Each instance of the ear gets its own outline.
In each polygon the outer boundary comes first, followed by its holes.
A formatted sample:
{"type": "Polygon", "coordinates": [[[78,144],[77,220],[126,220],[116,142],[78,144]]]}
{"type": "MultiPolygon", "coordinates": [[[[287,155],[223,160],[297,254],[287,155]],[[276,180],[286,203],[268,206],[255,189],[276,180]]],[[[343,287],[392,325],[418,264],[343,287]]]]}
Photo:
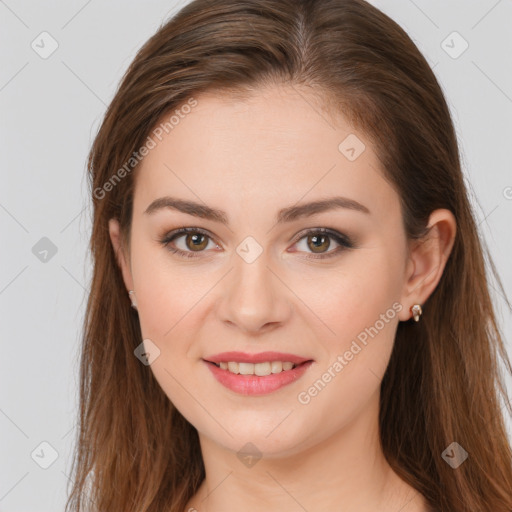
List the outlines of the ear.
{"type": "Polygon", "coordinates": [[[455,240],[456,230],[456,221],[452,212],[446,209],[437,209],[429,216],[428,233],[420,240],[411,241],[401,303],[404,307],[398,316],[401,321],[409,320],[412,316],[410,309],[415,303],[423,306],[438,284],[440,280],[455,240]]]}
{"type": "Polygon", "coordinates": [[[119,222],[117,219],[113,218],[109,220],[109,233],[118,264],[121,269],[124,282],[128,290],[134,290],[130,264],[129,261],[129,256],[123,242],[122,236],[121,235],[119,222]]]}

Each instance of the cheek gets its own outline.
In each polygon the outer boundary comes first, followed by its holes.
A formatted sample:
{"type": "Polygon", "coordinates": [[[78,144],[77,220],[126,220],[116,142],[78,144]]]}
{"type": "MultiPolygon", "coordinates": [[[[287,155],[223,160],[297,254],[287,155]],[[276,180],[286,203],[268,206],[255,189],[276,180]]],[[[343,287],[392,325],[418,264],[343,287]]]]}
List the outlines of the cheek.
{"type": "Polygon", "coordinates": [[[402,308],[400,302],[400,260],[389,251],[373,249],[356,252],[336,269],[325,273],[324,277],[317,271],[311,278],[303,277],[297,290],[299,296],[308,298],[308,305],[322,321],[316,328],[317,339],[325,355],[320,362],[310,382],[305,384],[302,403],[316,401],[320,409],[338,403],[348,417],[366,403],[369,398],[378,390],[393,348],[399,312],[402,308]]]}
{"type": "Polygon", "coordinates": [[[132,257],[132,270],[136,289],[139,315],[143,335],[150,338],[154,337],[167,345],[167,341],[175,337],[175,331],[182,329],[182,325],[190,321],[200,308],[200,301],[212,286],[211,280],[212,273],[200,270],[199,266],[192,265],[188,266],[176,260],[173,255],[169,253],[163,248],[144,247],[142,243],[132,257]]]}
{"type": "Polygon", "coordinates": [[[336,266],[329,269],[309,269],[297,279],[294,288],[298,296],[303,298],[307,305],[324,324],[322,338],[328,340],[332,347],[341,348],[368,328],[377,323],[377,328],[384,331],[390,323],[397,322],[397,304],[394,309],[392,305],[399,300],[401,287],[399,257],[382,247],[367,249],[360,249],[351,253],[336,266]],[[384,314],[384,326],[380,320],[384,314]]]}
{"type": "Polygon", "coordinates": [[[221,275],[201,269],[200,265],[186,265],[176,261],[165,249],[150,247],[141,243],[134,247],[132,254],[132,271],[137,297],[139,322],[143,339],[149,339],[158,347],[159,355],[151,364],[150,368],[163,390],[179,409],[182,404],[185,411],[190,400],[190,395],[201,396],[201,388],[195,389],[196,382],[191,376],[191,372],[200,368],[199,354],[194,344],[202,337],[201,329],[204,324],[205,308],[209,303],[208,292],[212,290],[221,275]]]}
{"type": "Polygon", "coordinates": [[[196,373],[200,368],[201,363],[198,358],[191,355],[197,340],[201,338],[201,327],[203,323],[200,317],[204,314],[205,295],[212,287],[203,274],[186,269],[182,266],[168,263],[159,265],[155,264],[139,270],[137,279],[138,311],[143,339],[149,339],[159,348],[159,355],[148,368],[153,374],[165,394],[188,421],[195,425],[201,425],[204,420],[204,410],[197,404],[202,403],[204,391],[196,373]]]}

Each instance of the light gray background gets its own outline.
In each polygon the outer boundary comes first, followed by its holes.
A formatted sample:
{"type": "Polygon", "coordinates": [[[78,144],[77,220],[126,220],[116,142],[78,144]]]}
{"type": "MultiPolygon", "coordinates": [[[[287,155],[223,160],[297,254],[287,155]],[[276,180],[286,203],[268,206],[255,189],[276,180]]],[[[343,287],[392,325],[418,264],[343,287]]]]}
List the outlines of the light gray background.
{"type": "MultiPolygon", "coordinates": [[[[70,467],[76,417],[79,338],[91,268],[87,248],[90,226],[90,210],[85,177],[86,154],[119,80],[142,43],[156,31],[161,22],[187,2],[156,0],[143,2],[47,1],[0,0],[0,53],[1,165],[0,212],[2,264],[0,270],[1,351],[0,368],[0,511],[21,512],[63,510],[70,467]],[[59,43],[56,51],[46,59],[41,58],[30,45],[45,30],[59,43]],[[57,248],[56,254],[43,263],[31,250],[42,237],[48,237],[57,248]],[[48,469],[42,469],[30,456],[35,449],[42,463],[51,451],[40,443],[46,441],[58,452],[58,457],[48,469]]],[[[431,64],[447,96],[459,136],[465,173],[472,187],[479,226],[493,256],[509,297],[512,290],[511,246],[512,182],[510,149],[512,140],[512,0],[484,0],[474,1],[384,0],[371,2],[396,20],[410,35],[431,64]],[[456,30],[470,46],[462,55],[453,59],[445,50],[458,54],[464,41],[450,35],[456,30]]],[[[496,297],[510,353],[512,324],[510,315],[503,307],[503,298],[496,297]]]]}

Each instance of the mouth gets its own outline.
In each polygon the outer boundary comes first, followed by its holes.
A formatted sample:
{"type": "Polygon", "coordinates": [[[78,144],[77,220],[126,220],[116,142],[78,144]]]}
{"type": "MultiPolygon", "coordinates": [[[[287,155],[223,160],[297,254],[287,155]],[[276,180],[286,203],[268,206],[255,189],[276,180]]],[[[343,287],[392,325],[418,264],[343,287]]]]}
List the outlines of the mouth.
{"type": "Polygon", "coordinates": [[[235,351],[225,352],[210,356],[204,359],[204,361],[213,364],[219,368],[234,374],[245,375],[267,376],[273,374],[277,374],[292,370],[305,363],[314,361],[311,359],[299,356],[294,354],[268,351],[253,354],[235,351]]]}
{"type": "Polygon", "coordinates": [[[215,362],[206,360],[204,361],[220,369],[236,375],[243,375],[264,377],[269,375],[278,374],[289,371],[306,364],[312,362],[312,360],[308,360],[297,364],[290,361],[268,361],[256,363],[233,361],[227,361],[215,362]]]}
{"type": "Polygon", "coordinates": [[[271,393],[298,380],[307,370],[313,364],[314,360],[291,354],[272,352],[265,352],[257,354],[250,354],[239,352],[227,352],[202,359],[217,381],[234,392],[245,395],[259,395],[271,393]]]}

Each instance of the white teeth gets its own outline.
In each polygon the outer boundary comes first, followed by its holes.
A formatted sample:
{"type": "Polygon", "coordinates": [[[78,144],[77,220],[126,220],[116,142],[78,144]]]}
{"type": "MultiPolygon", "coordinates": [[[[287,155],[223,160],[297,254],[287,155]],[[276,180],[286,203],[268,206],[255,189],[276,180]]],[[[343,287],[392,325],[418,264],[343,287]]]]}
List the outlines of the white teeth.
{"type": "Polygon", "coordinates": [[[271,362],[271,372],[274,373],[279,373],[282,371],[283,367],[283,366],[282,362],[278,361],[275,361],[271,362]]]}
{"type": "Polygon", "coordinates": [[[228,370],[233,373],[238,374],[239,372],[239,364],[236,362],[228,362],[228,370]]]}
{"type": "Polygon", "coordinates": [[[258,363],[254,365],[254,371],[255,375],[260,376],[266,376],[271,374],[271,363],[269,362],[265,362],[261,363],[258,363]]]}
{"type": "Polygon", "coordinates": [[[235,374],[247,375],[266,376],[293,369],[296,365],[291,362],[272,361],[272,362],[253,363],[237,362],[221,362],[217,364],[221,369],[229,371],[235,374]]]}
{"type": "Polygon", "coordinates": [[[249,375],[254,374],[254,366],[256,366],[252,363],[242,363],[242,362],[238,364],[239,369],[239,373],[243,375],[249,375]]]}

